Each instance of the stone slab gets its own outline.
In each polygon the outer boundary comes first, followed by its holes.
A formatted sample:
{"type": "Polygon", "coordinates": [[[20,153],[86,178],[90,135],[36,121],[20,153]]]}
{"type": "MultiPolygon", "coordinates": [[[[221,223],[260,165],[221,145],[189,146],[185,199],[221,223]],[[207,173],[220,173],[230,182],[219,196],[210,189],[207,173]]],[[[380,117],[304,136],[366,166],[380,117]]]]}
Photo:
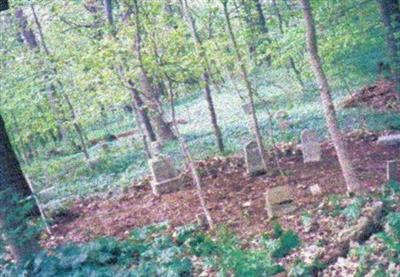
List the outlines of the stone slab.
{"type": "Polygon", "coordinates": [[[176,177],[162,182],[151,182],[151,186],[153,194],[158,195],[174,192],[178,191],[182,189],[184,185],[183,179],[180,175],[176,177]]]}
{"type": "Polygon", "coordinates": [[[393,160],[391,161],[387,161],[387,168],[386,172],[387,176],[387,181],[394,181],[398,182],[399,181],[398,176],[398,165],[397,161],[393,160]]]}
{"type": "Polygon", "coordinates": [[[279,187],[269,188],[265,194],[266,200],[266,208],[269,218],[273,218],[274,217],[279,216],[290,213],[296,210],[296,206],[293,200],[292,194],[288,186],[277,186],[279,187]]]}
{"type": "Polygon", "coordinates": [[[382,145],[400,145],[400,134],[396,134],[394,135],[390,135],[380,136],[377,141],[377,144],[382,145]]]}
{"type": "Polygon", "coordinates": [[[258,149],[257,143],[254,141],[252,141],[245,145],[244,149],[246,166],[247,170],[247,174],[251,176],[255,176],[260,175],[266,173],[266,169],[263,165],[262,161],[262,157],[258,149]]]}
{"type": "Polygon", "coordinates": [[[321,148],[319,140],[317,135],[315,131],[313,130],[303,130],[301,134],[303,159],[304,163],[313,162],[317,162],[321,160],[321,148]]]}

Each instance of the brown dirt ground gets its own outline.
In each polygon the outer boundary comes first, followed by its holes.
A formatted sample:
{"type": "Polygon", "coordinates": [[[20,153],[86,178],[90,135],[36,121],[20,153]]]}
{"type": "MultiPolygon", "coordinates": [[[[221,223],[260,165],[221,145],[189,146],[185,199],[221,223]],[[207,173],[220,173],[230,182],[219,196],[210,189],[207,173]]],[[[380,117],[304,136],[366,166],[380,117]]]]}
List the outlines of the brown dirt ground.
{"type": "MultiPolygon", "coordinates": [[[[315,242],[316,237],[329,238],[335,230],[325,226],[323,218],[312,233],[303,232],[301,225],[301,216],[304,211],[315,211],[320,209],[323,197],[333,193],[344,195],[345,191],[344,181],[332,145],[327,141],[323,145],[323,157],[321,162],[304,164],[300,154],[280,158],[280,164],[288,178],[282,178],[278,173],[254,177],[247,177],[242,157],[214,158],[197,163],[202,176],[207,205],[216,224],[225,224],[235,231],[243,238],[248,238],[271,229],[272,225],[267,216],[265,205],[264,192],[270,187],[284,184],[288,184],[293,190],[295,201],[298,208],[293,214],[280,218],[279,223],[298,232],[305,243],[315,242]],[[323,192],[323,196],[312,196],[308,188],[315,184],[319,184],[323,192]]],[[[195,221],[197,214],[201,214],[201,210],[195,190],[189,181],[184,190],[157,197],[152,195],[147,178],[139,184],[135,183],[122,196],[109,198],[103,197],[93,198],[75,202],[69,212],[69,216],[58,218],[52,228],[54,235],[41,241],[47,247],[52,247],[67,242],[83,242],[101,236],[115,236],[121,238],[126,237],[132,229],[159,222],[169,221],[172,226],[177,226],[195,221]]],[[[400,148],[392,146],[379,146],[375,143],[376,135],[367,134],[354,132],[348,140],[349,147],[356,170],[366,190],[373,191],[382,186],[385,180],[386,161],[399,158],[400,148]]],[[[276,168],[272,162],[270,168],[276,168]]]]}

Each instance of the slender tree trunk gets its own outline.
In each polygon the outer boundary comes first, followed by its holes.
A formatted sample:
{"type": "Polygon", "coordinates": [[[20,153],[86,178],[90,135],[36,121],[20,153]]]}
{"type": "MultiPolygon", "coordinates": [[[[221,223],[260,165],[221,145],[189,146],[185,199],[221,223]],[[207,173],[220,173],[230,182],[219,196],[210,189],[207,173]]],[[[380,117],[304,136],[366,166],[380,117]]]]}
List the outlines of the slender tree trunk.
{"type": "MultiPolygon", "coordinates": [[[[295,75],[296,78],[304,93],[306,90],[305,84],[304,82],[301,73],[298,69],[294,60],[292,56],[289,56],[289,65],[291,69],[295,75]]],[[[271,4],[274,11],[278,20],[278,24],[280,32],[283,36],[284,33],[283,24],[283,19],[279,9],[277,5],[276,0],[272,0],[271,4]]]]}
{"type": "Polygon", "coordinates": [[[301,0],[306,24],[307,36],[307,45],[310,56],[310,63],[320,88],[320,92],[326,121],[338,158],[346,184],[349,193],[360,191],[361,186],[354,169],[341,132],[338,126],[334,104],[331,95],[331,90],[326,76],[323,69],[321,59],[318,52],[317,40],[314,20],[313,18],[311,6],[309,0],[301,0]]]}
{"type": "Polygon", "coordinates": [[[212,95],[210,84],[211,83],[210,76],[210,67],[207,55],[203,48],[202,41],[198,33],[195,21],[191,14],[190,9],[188,5],[187,0],[183,0],[181,4],[186,20],[191,30],[192,36],[198,50],[201,59],[203,64],[203,73],[202,75],[203,79],[204,93],[208,107],[211,122],[213,130],[216,140],[219,151],[222,153],[224,152],[224,146],[222,134],[220,127],[219,128],[217,117],[213,100],[212,95]]]}
{"type": "Polygon", "coordinates": [[[226,22],[227,30],[231,40],[241,71],[242,77],[245,83],[250,103],[250,114],[252,127],[260,155],[262,158],[262,162],[265,169],[267,168],[267,163],[265,159],[265,150],[259,126],[258,120],[255,109],[254,100],[254,91],[252,87],[251,82],[248,75],[247,69],[245,65],[238,46],[235,36],[233,32],[227,5],[229,0],[222,0],[224,14],[226,22]]]}
{"type": "Polygon", "coordinates": [[[40,211],[33,198],[28,198],[33,194],[24,176],[16,156],[13,150],[5,127],[5,123],[0,115],[0,193],[1,197],[0,206],[0,224],[3,230],[7,243],[10,247],[13,255],[18,262],[23,262],[25,259],[38,252],[39,248],[36,237],[30,236],[28,222],[30,217],[39,215],[40,211]],[[28,203],[32,206],[31,211],[27,214],[22,211],[23,207],[22,203],[28,203]]]}
{"type": "Polygon", "coordinates": [[[112,0],[105,0],[103,1],[105,14],[109,25],[112,26],[114,26],[114,23],[112,9],[112,0]]]}
{"type": "Polygon", "coordinates": [[[399,9],[397,1],[389,0],[377,0],[381,16],[381,19],[385,29],[385,37],[388,51],[390,59],[390,64],[392,77],[396,84],[397,90],[400,91],[400,59],[398,51],[399,49],[399,39],[397,38],[400,25],[400,22],[398,22],[400,16],[399,9]]]}
{"type": "Polygon", "coordinates": [[[139,71],[140,69],[139,77],[141,84],[143,92],[145,95],[146,104],[153,112],[151,116],[157,136],[161,141],[174,139],[176,138],[172,130],[168,124],[164,121],[163,115],[162,104],[160,103],[148,76],[148,74],[143,62],[142,52],[141,47],[141,31],[140,12],[138,2],[137,0],[134,0],[135,16],[136,29],[135,48],[136,53],[139,64],[139,71]]]}
{"type": "Polygon", "coordinates": [[[130,88],[132,96],[133,103],[135,110],[137,113],[139,121],[144,127],[144,131],[149,140],[152,142],[156,141],[156,136],[155,134],[146,109],[143,104],[144,104],[139,94],[132,81],[128,81],[130,88]]]}
{"type": "Polygon", "coordinates": [[[258,24],[261,32],[264,33],[268,33],[268,29],[266,23],[266,19],[262,8],[262,4],[261,4],[260,0],[253,0],[253,2],[254,2],[258,17],[258,24]]]}
{"type": "MultiPolygon", "coordinates": [[[[188,146],[184,138],[180,133],[178,127],[175,116],[175,111],[171,110],[173,126],[177,137],[179,142],[186,161],[186,163],[190,170],[193,179],[195,183],[197,193],[200,203],[202,209],[208,224],[210,230],[214,230],[214,224],[210,213],[207,207],[205,199],[200,176],[194,162],[188,146]]],[[[170,86],[170,91],[171,109],[175,106],[173,102],[174,100],[173,93],[170,86]]]]}

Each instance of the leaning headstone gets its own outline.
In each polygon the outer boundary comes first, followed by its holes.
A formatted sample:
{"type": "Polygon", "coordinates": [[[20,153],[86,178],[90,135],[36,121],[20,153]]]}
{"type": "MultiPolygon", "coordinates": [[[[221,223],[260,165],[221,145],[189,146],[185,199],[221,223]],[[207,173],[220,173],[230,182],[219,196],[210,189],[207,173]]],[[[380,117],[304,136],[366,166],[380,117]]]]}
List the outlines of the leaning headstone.
{"type": "Polygon", "coordinates": [[[155,195],[159,195],[165,193],[176,191],[180,189],[182,185],[181,179],[172,161],[169,157],[160,155],[153,158],[148,161],[151,171],[153,179],[151,183],[152,190],[155,195]]]}
{"type": "Polygon", "coordinates": [[[248,175],[253,176],[261,175],[262,174],[266,173],[266,169],[263,164],[262,157],[257,144],[254,140],[246,144],[244,148],[246,166],[248,175]]]}
{"type": "Polygon", "coordinates": [[[292,212],[296,209],[290,189],[287,185],[283,186],[280,186],[268,189],[265,195],[266,197],[266,208],[269,218],[272,218],[287,214],[292,212]]]}
{"type": "Polygon", "coordinates": [[[380,145],[399,145],[400,143],[400,134],[396,134],[392,135],[387,135],[379,137],[377,143],[380,145]]]}
{"type": "Polygon", "coordinates": [[[387,162],[387,180],[390,181],[398,181],[398,168],[397,161],[393,160],[387,162]]]}
{"type": "Polygon", "coordinates": [[[321,148],[319,140],[317,135],[315,131],[313,130],[303,130],[301,134],[303,159],[304,163],[313,162],[317,162],[321,160],[321,148]]]}

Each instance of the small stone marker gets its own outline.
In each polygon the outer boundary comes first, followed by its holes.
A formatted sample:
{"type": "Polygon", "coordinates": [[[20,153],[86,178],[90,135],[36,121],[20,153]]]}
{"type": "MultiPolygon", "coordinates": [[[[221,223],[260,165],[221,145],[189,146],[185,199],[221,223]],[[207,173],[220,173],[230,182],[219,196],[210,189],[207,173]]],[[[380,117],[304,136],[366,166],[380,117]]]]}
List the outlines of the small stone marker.
{"type": "Polygon", "coordinates": [[[321,160],[321,148],[318,137],[315,131],[313,130],[303,130],[301,134],[303,159],[304,163],[313,162],[317,162],[321,160]]]}
{"type": "Polygon", "coordinates": [[[173,163],[169,157],[160,155],[153,158],[148,161],[149,165],[152,175],[153,179],[151,183],[151,186],[154,194],[157,195],[174,191],[179,190],[182,184],[181,178],[178,173],[174,167],[173,163]]]}
{"type": "Polygon", "coordinates": [[[398,181],[398,168],[397,161],[393,160],[391,161],[387,161],[387,181],[398,181]]]}
{"type": "Polygon", "coordinates": [[[400,143],[400,134],[396,134],[394,135],[390,135],[382,136],[378,138],[377,144],[382,145],[399,145],[400,143]]]}
{"type": "Polygon", "coordinates": [[[255,176],[260,175],[266,173],[266,168],[263,166],[262,157],[259,151],[257,143],[254,141],[252,141],[247,144],[244,146],[245,158],[246,166],[248,175],[253,176],[255,176]]]}
{"type": "Polygon", "coordinates": [[[290,189],[287,185],[283,185],[285,186],[281,186],[270,188],[266,193],[266,208],[269,218],[274,218],[272,217],[280,216],[292,212],[297,208],[293,202],[293,198],[290,189]]]}
{"type": "Polygon", "coordinates": [[[316,185],[312,185],[310,188],[310,191],[313,196],[320,195],[322,192],[320,186],[318,184],[314,184],[316,185]]]}

